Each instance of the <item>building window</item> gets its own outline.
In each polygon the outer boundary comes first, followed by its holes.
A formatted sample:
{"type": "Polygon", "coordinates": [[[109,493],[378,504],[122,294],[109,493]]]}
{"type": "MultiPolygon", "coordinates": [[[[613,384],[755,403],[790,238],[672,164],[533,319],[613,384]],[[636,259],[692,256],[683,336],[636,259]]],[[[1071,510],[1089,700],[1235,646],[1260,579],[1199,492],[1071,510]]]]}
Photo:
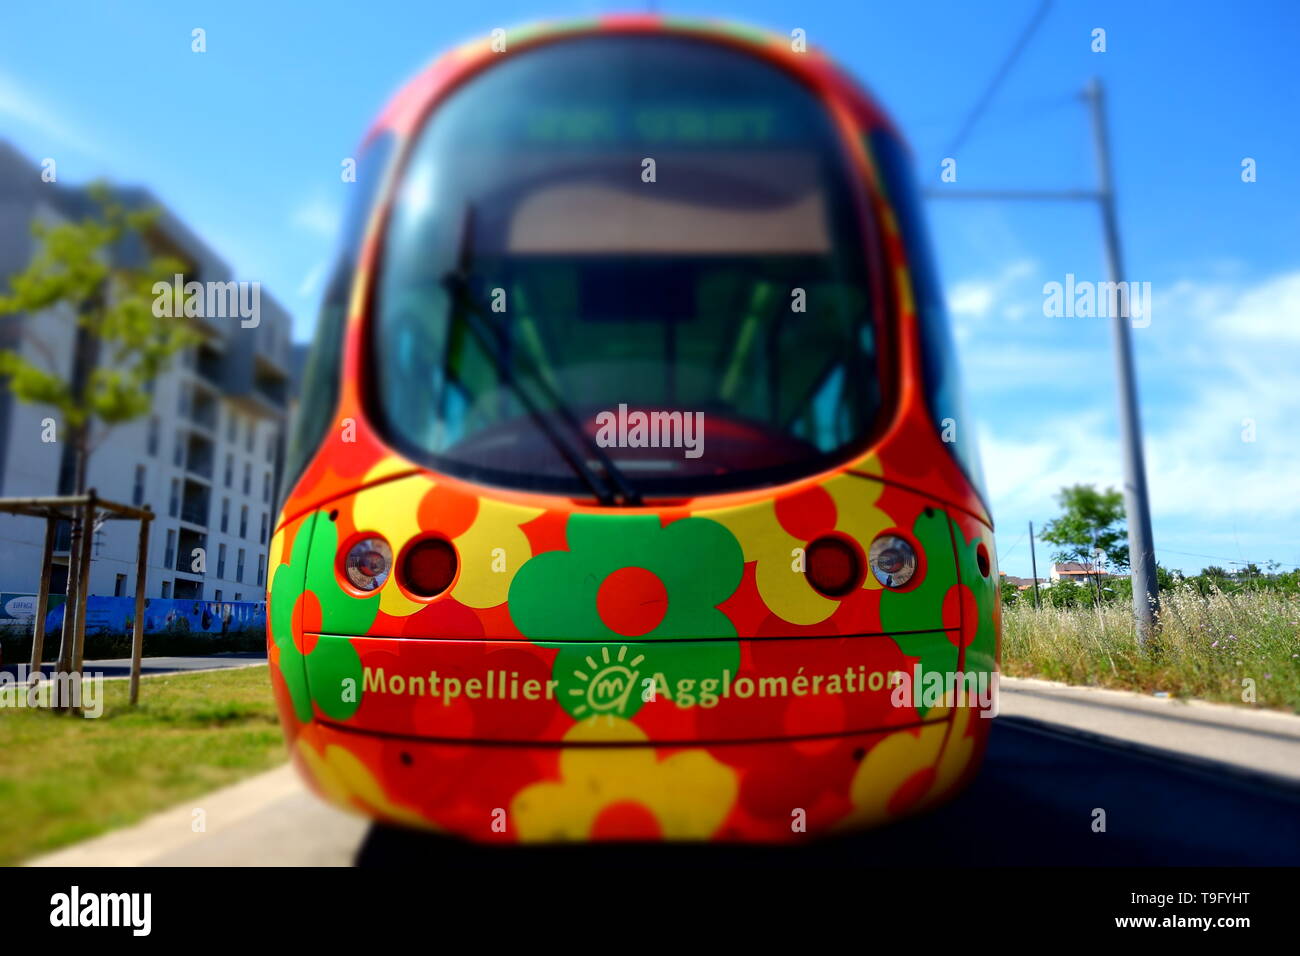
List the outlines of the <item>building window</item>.
{"type": "Polygon", "coordinates": [[[219,603],[223,600],[223,593],[222,589],[216,589],[214,597],[215,601],[219,603]]]}
{"type": "Polygon", "coordinates": [[[232,412],[227,423],[227,440],[230,444],[234,444],[237,440],[237,435],[238,419],[236,414],[232,412]]]}
{"type": "Polygon", "coordinates": [[[272,429],[267,433],[266,448],[266,462],[273,465],[275,457],[275,448],[277,433],[276,429],[272,429]]]}
{"type": "Polygon", "coordinates": [[[248,506],[244,505],[241,509],[239,537],[242,539],[247,537],[248,523],[248,517],[249,511],[248,506]]]}
{"type": "Polygon", "coordinates": [[[258,564],[257,583],[258,587],[264,587],[265,571],[265,554],[259,552],[258,559],[258,564]]]}
{"type": "Polygon", "coordinates": [[[171,581],[164,581],[162,584],[162,593],[161,595],[163,599],[171,599],[171,581]]]}
{"type": "Polygon", "coordinates": [[[236,580],[243,584],[244,578],[245,554],[245,548],[238,549],[237,558],[236,580]]]}
{"type": "Polygon", "coordinates": [[[150,418],[147,435],[147,452],[152,457],[156,457],[158,452],[160,424],[158,418],[155,416],[150,418]]]}
{"type": "Polygon", "coordinates": [[[263,494],[262,495],[264,503],[269,503],[271,499],[271,472],[268,471],[264,473],[263,490],[263,494]]]}
{"type": "Polygon", "coordinates": [[[222,533],[228,533],[230,510],[230,502],[229,498],[223,498],[222,503],[220,528],[222,533]]]}
{"type": "Polygon", "coordinates": [[[191,410],[191,397],[190,390],[182,384],[178,391],[178,409],[179,415],[183,418],[188,418],[191,410]]]}
{"type": "Polygon", "coordinates": [[[242,592],[236,592],[234,596],[234,601],[238,602],[242,600],[242,592]]]}
{"type": "Polygon", "coordinates": [[[232,487],[234,463],[234,457],[232,453],[228,453],[226,457],[224,476],[224,483],[227,488],[232,487]]]}
{"type": "Polygon", "coordinates": [[[249,419],[245,446],[248,453],[253,453],[255,449],[255,420],[249,419]]]}
{"type": "Polygon", "coordinates": [[[119,597],[125,596],[126,582],[126,575],[119,573],[115,575],[114,596],[119,597]]]}
{"type": "Polygon", "coordinates": [[[135,506],[141,506],[144,500],[145,480],[145,465],[137,465],[135,469],[132,497],[132,501],[135,506]]]}
{"type": "Polygon", "coordinates": [[[220,579],[225,577],[225,568],[227,549],[226,544],[219,544],[217,570],[217,577],[220,579]]]}
{"type": "Polygon", "coordinates": [[[166,534],[166,544],[165,551],[164,566],[170,569],[173,568],[175,559],[176,534],[175,530],[169,529],[166,534]]]}
{"type": "Polygon", "coordinates": [[[174,447],[173,464],[178,467],[182,466],[184,462],[185,448],[185,432],[177,430],[176,435],[176,442],[174,447]]]}
{"type": "Polygon", "coordinates": [[[251,495],[251,462],[246,461],[244,469],[242,486],[244,496],[251,495]]]}
{"type": "Polygon", "coordinates": [[[179,479],[173,478],[170,483],[169,510],[170,517],[177,517],[179,513],[179,479]]]}
{"type": "Polygon", "coordinates": [[[261,516],[261,527],[259,543],[262,544],[266,544],[267,540],[269,520],[269,515],[264,511],[261,516]]]}

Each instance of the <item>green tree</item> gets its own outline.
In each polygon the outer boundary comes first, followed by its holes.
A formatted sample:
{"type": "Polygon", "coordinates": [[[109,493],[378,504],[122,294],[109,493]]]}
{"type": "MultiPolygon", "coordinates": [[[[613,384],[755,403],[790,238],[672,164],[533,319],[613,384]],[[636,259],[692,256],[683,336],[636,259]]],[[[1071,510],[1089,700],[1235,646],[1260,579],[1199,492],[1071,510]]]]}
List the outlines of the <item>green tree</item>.
{"type": "Polygon", "coordinates": [[[1007,605],[1016,603],[1020,600],[1021,593],[1016,585],[1008,581],[1003,580],[1000,585],[1000,595],[1003,605],[1007,605]]]}
{"type": "Polygon", "coordinates": [[[1093,485],[1075,485],[1062,488],[1057,498],[1063,514],[1044,525],[1040,538],[1058,548],[1053,556],[1056,561],[1074,561],[1090,566],[1095,563],[1094,551],[1099,550],[1105,553],[1108,562],[1122,571],[1130,566],[1123,495],[1113,487],[1100,492],[1093,485]]]}
{"type": "Polygon", "coordinates": [[[59,415],[60,440],[70,441],[74,457],[73,493],[85,493],[88,460],[94,448],[112,426],[145,415],[152,403],[146,386],[168,365],[175,354],[198,338],[184,319],[160,318],[153,314],[153,285],[185,270],[175,258],[142,254],[143,264],[130,263],[123,250],[148,248],[147,236],[159,210],[130,210],[117,201],[108,187],[98,183],[90,189],[97,213],[82,220],[49,225],[38,221],[31,226],[38,246],[27,268],[9,279],[10,293],[0,297],[0,318],[36,314],[60,308],[76,318],[76,331],[71,370],[60,368],[59,357],[27,323],[26,337],[43,362],[32,362],[17,349],[0,350],[0,371],[13,395],[24,402],[51,406],[59,415]],[[106,426],[95,435],[96,424],[106,426]]]}
{"type": "Polygon", "coordinates": [[[1071,608],[1088,605],[1096,601],[1093,589],[1064,579],[1054,583],[1043,592],[1045,601],[1049,605],[1056,608],[1071,608]]]}

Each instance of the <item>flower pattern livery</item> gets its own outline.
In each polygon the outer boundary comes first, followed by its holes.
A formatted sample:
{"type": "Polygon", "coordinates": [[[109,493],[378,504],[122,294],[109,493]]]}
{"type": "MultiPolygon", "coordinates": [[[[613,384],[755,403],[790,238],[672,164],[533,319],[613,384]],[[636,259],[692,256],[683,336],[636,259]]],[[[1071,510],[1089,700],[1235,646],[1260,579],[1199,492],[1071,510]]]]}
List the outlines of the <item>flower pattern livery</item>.
{"type": "MultiPolygon", "coordinates": [[[[323,797],[376,818],[492,842],[619,839],[783,841],[895,819],[952,796],[976,769],[990,724],[966,698],[927,700],[914,692],[925,675],[967,673],[984,682],[996,676],[1001,628],[990,516],[927,411],[916,349],[900,349],[888,427],[870,450],[823,473],[779,486],[619,509],[475,484],[429,471],[389,449],[369,420],[359,375],[377,248],[373,227],[358,256],[344,338],[336,430],[324,438],[283,505],[270,548],[268,648],[274,692],[296,765],[323,797]],[[908,539],[919,556],[914,578],[899,590],[883,587],[866,567],[835,597],[814,588],[804,562],[812,542],[833,535],[863,557],[884,532],[908,539]],[[428,536],[447,541],[457,560],[446,592],[423,599],[404,587],[403,549],[428,536]],[[355,592],[340,577],[342,551],[365,536],[383,537],[395,558],[386,580],[371,594],[355,592]]],[[[871,157],[871,132],[888,127],[881,113],[822,56],[791,54],[788,41],[737,28],[644,16],[511,35],[512,52],[558,32],[633,31],[715,35],[808,78],[856,129],[847,143],[880,228],[899,340],[916,341],[917,301],[898,222],[871,157]]],[[[385,112],[376,128],[409,142],[435,101],[494,55],[479,43],[440,59],[385,112]]]]}

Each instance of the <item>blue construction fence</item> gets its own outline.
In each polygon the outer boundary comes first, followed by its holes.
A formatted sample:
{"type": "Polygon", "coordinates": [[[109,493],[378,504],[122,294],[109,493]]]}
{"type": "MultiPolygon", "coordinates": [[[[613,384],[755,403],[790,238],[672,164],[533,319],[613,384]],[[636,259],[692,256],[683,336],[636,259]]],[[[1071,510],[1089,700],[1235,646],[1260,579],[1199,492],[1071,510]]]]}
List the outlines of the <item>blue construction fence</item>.
{"type": "MultiPolygon", "coordinates": [[[[240,632],[266,632],[266,601],[210,601],[206,600],[147,598],[144,611],[144,633],[148,635],[171,634],[218,635],[240,632]]],[[[135,597],[92,596],[88,599],[85,628],[87,634],[129,634],[134,627],[135,597]]],[[[64,605],[59,605],[48,612],[46,619],[46,634],[56,634],[61,629],[64,615],[64,605]]]]}

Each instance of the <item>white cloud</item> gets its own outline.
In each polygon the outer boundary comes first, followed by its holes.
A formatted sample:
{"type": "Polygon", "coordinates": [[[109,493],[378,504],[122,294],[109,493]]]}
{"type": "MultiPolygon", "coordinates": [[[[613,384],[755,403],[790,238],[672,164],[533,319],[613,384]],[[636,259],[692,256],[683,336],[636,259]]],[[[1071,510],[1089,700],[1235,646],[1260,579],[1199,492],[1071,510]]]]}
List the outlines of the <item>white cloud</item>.
{"type": "MultiPolygon", "coordinates": [[[[1256,553],[1252,540],[1276,542],[1279,529],[1300,530],[1300,270],[1250,283],[1182,280],[1165,292],[1167,321],[1138,338],[1147,470],[1158,552],[1165,532],[1185,543],[1203,535],[1208,543],[1238,533],[1249,556],[1289,560],[1288,554],[1256,553]],[[1241,440],[1246,419],[1253,421],[1255,441],[1241,440]]],[[[976,380],[998,366],[1036,368],[1045,373],[1032,379],[1036,413],[985,420],[981,444],[994,510],[999,519],[1045,518],[1055,512],[1054,496],[1061,486],[1081,482],[1122,487],[1123,469],[1111,372],[1106,367],[1093,400],[1081,411],[1065,397],[1066,376],[1056,388],[1042,380],[1079,359],[1065,341],[1060,348],[985,348],[970,365],[976,380]]],[[[1187,550],[1223,553],[1221,547],[1183,547],[1187,550]]]]}
{"type": "Polygon", "coordinates": [[[1279,276],[1243,294],[1230,309],[1219,317],[1220,331],[1228,337],[1244,336],[1256,339],[1279,340],[1285,343],[1300,343],[1300,271],[1279,276]]]}
{"type": "Polygon", "coordinates": [[[321,260],[312,267],[304,277],[297,291],[298,298],[309,298],[313,296],[319,287],[328,264],[328,260],[321,260]]]}
{"type": "Polygon", "coordinates": [[[1010,318],[1018,318],[1027,312],[1023,301],[1023,289],[1016,298],[1020,301],[1011,301],[1011,289],[1036,271],[1036,263],[1029,260],[1018,260],[1010,263],[999,273],[991,278],[964,280],[953,285],[947,294],[949,311],[955,317],[979,320],[988,316],[1001,303],[1000,315],[1010,318]]]}
{"type": "Polygon", "coordinates": [[[982,319],[988,312],[993,304],[995,293],[994,283],[989,281],[971,280],[958,283],[948,292],[948,307],[953,316],[968,316],[982,319]]]}
{"type": "Polygon", "coordinates": [[[102,154],[97,147],[73,131],[73,126],[61,119],[61,111],[34,94],[31,89],[23,85],[7,74],[0,73],[0,114],[18,122],[57,144],[72,148],[87,158],[101,158],[102,154]]]}
{"type": "Polygon", "coordinates": [[[336,237],[340,227],[341,219],[340,211],[336,205],[320,197],[314,197],[299,205],[292,214],[291,221],[296,227],[316,236],[332,240],[336,237]]]}

